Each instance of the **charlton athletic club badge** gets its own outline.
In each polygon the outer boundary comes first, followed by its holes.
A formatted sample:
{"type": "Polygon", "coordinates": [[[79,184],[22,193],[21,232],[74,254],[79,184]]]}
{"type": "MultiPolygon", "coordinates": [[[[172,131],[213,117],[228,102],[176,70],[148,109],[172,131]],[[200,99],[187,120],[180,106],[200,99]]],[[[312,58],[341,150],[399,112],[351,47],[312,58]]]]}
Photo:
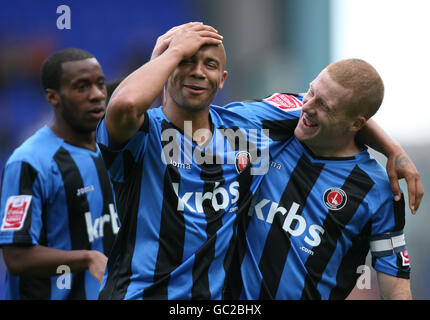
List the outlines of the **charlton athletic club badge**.
{"type": "Polygon", "coordinates": [[[245,151],[242,151],[238,152],[235,158],[235,167],[237,171],[239,174],[243,172],[249,165],[251,162],[251,157],[249,152],[245,151]]]}
{"type": "Polygon", "coordinates": [[[338,210],[342,209],[345,205],[347,201],[347,197],[345,192],[342,189],[338,188],[330,188],[325,191],[323,199],[326,207],[331,210],[338,210]]]}

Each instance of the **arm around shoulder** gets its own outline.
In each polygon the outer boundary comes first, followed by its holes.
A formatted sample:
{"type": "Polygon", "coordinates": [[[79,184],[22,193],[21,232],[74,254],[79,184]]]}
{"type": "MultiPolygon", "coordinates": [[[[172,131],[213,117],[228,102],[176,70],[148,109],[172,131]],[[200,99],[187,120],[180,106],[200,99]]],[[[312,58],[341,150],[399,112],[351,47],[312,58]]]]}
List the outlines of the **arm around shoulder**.
{"type": "Polygon", "coordinates": [[[401,197],[401,192],[398,180],[404,178],[406,181],[408,190],[409,206],[413,214],[415,214],[419,207],[424,194],[424,190],[419,173],[413,162],[399,143],[394,140],[373,120],[369,119],[366,124],[358,133],[357,137],[360,143],[365,144],[377,151],[383,154],[387,157],[387,163],[386,167],[388,176],[390,180],[391,188],[397,202],[401,197]]]}

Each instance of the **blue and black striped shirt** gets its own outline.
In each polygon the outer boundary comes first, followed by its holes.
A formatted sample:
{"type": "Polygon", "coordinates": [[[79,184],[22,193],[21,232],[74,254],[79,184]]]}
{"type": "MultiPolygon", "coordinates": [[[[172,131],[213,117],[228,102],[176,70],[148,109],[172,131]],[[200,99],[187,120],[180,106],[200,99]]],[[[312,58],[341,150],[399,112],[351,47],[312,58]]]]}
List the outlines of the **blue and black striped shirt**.
{"type": "MultiPolygon", "coordinates": [[[[0,235],[0,245],[40,245],[63,250],[97,250],[107,255],[113,246],[114,238],[119,228],[119,221],[116,213],[112,187],[99,148],[93,151],[68,144],[54,134],[49,127],[44,126],[17,148],[6,163],[2,177],[0,219],[1,226],[0,235]]],[[[69,286],[59,278],[63,271],[59,272],[59,276],[52,277],[14,276],[7,274],[6,299],[97,299],[100,286],[99,282],[87,270],[71,275],[69,286]]]]}
{"type": "Polygon", "coordinates": [[[410,268],[403,233],[405,208],[404,201],[394,202],[387,174],[384,168],[364,150],[353,157],[345,158],[318,158],[296,139],[291,131],[291,143],[271,163],[270,169],[253,200],[253,204],[249,213],[239,218],[237,245],[227,276],[224,298],[233,299],[345,299],[353,288],[360,274],[358,267],[365,264],[365,258],[371,248],[373,266],[376,270],[396,277],[409,278],[410,268]]]}
{"type": "Polygon", "coordinates": [[[283,139],[270,137],[266,130],[275,127],[295,126],[301,111],[301,97],[278,94],[263,101],[233,103],[225,107],[210,106],[210,116],[213,126],[212,137],[206,145],[200,146],[190,139],[167,119],[161,108],[149,109],[145,115],[145,123],[130,141],[120,150],[114,150],[103,120],[99,125],[96,136],[113,183],[122,225],[103,280],[100,299],[221,299],[225,276],[225,270],[229,264],[233,246],[236,217],[248,212],[252,197],[268,168],[270,158],[282,149],[283,139]]]}

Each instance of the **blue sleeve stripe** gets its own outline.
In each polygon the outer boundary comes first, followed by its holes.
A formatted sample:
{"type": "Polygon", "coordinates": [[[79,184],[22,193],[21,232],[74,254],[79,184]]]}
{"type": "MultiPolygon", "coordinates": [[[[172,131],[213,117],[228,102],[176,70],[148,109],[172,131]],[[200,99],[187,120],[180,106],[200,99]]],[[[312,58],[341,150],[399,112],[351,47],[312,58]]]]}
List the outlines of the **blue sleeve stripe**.
{"type": "MultiPolygon", "coordinates": [[[[33,186],[35,181],[37,177],[37,172],[28,162],[23,162],[21,166],[19,193],[21,195],[33,195],[33,186]]],[[[20,236],[26,239],[31,238],[30,233],[31,222],[32,216],[32,211],[33,203],[31,203],[27,213],[22,229],[14,233],[14,242],[19,242],[19,238],[20,236]]]]}

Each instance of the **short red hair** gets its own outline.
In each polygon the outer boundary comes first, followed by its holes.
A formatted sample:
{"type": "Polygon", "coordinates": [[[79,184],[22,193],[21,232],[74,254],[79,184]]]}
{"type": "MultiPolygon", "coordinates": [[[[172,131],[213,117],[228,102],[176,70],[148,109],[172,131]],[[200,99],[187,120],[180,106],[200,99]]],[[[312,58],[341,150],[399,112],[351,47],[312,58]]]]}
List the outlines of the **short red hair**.
{"type": "Polygon", "coordinates": [[[375,68],[365,61],[360,59],[345,59],[332,63],[326,68],[329,73],[331,78],[345,88],[352,89],[353,92],[348,113],[351,115],[361,115],[368,119],[372,117],[378,110],[383,101],[384,93],[384,85],[382,80],[375,68]]]}

